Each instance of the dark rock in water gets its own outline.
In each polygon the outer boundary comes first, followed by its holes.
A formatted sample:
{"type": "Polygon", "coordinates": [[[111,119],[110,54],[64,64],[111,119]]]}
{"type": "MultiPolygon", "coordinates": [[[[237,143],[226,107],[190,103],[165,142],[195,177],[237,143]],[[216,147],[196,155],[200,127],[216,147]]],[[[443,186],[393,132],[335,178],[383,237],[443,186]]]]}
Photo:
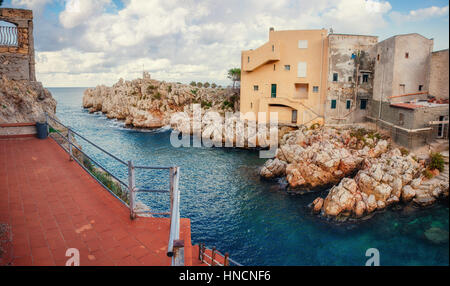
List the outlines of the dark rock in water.
{"type": "Polygon", "coordinates": [[[400,213],[400,216],[405,217],[411,217],[412,214],[418,210],[418,209],[411,204],[409,204],[405,206],[400,213]]]}
{"type": "Polygon", "coordinates": [[[449,232],[444,230],[440,228],[434,227],[432,227],[430,228],[424,232],[425,237],[431,242],[435,244],[439,244],[448,242],[449,240],[449,232]]]}
{"type": "Polygon", "coordinates": [[[413,199],[413,202],[418,205],[422,207],[426,207],[432,205],[437,200],[433,197],[417,197],[413,199]]]}

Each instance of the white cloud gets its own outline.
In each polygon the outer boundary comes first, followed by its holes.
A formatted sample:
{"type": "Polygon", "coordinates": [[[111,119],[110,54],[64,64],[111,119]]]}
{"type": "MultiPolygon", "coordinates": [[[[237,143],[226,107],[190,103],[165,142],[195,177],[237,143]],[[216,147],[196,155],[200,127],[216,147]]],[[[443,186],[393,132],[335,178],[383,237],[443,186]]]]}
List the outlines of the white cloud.
{"type": "MultiPolygon", "coordinates": [[[[52,23],[42,18],[37,19],[35,39],[37,48],[37,78],[49,86],[63,85],[90,86],[103,83],[112,84],[120,78],[131,79],[142,76],[142,64],[157,79],[186,82],[195,81],[214,81],[219,84],[227,84],[226,70],[240,65],[240,54],[242,50],[256,48],[268,40],[269,27],[273,27],[277,30],[290,29],[316,29],[333,27],[334,31],[340,33],[354,33],[375,34],[379,28],[386,25],[392,8],[389,2],[381,0],[317,0],[313,1],[295,0],[250,0],[246,1],[238,0],[217,1],[207,0],[130,0],[122,1],[123,7],[118,11],[111,0],[69,0],[64,2],[66,7],[57,18],[57,23],[52,23]]],[[[44,5],[51,0],[12,0],[29,5],[44,5]]],[[[444,7],[437,11],[427,8],[415,13],[437,15],[443,12],[444,7]]]]}
{"type": "Polygon", "coordinates": [[[427,19],[429,19],[435,17],[439,17],[443,16],[448,15],[449,11],[449,5],[442,7],[433,6],[426,8],[414,10],[412,10],[408,13],[406,14],[393,11],[390,15],[391,18],[398,23],[405,22],[410,22],[421,21],[427,19]]]}
{"type": "Polygon", "coordinates": [[[67,0],[64,11],[60,12],[59,19],[64,28],[72,28],[82,24],[92,17],[96,15],[101,15],[103,11],[105,6],[111,3],[111,0],[98,0],[94,1],[90,0],[67,0]]]}
{"type": "Polygon", "coordinates": [[[13,5],[22,6],[33,10],[42,8],[42,7],[48,3],[52,2],[52,0],[12,0],[11,2],[13,5]]]}

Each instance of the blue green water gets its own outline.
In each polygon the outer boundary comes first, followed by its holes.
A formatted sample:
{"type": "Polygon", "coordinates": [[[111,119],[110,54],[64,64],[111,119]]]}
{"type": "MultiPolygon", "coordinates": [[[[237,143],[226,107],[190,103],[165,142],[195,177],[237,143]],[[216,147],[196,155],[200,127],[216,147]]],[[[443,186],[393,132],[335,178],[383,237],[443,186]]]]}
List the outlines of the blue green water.
{"type": "MultiPolygon", "coordinates": [[[[232,258],[245,265],[364,265],[368,258],[365,254],[368,248],[377,248],[380,253],[380,265],[449,265],[449,241],[442,244],[433,244],[425,238],[424,232],[431,227],[437,227],[449,231],[449,204],[441,203],[429,209],[408,212],[391,210],[378,214],[370,220],[356,224],[341,226],[330,224],[310,214],[307,206],[318,194],[298,196],[288,195],[280,187],[280,183],[263,181],[258,177],[258,168],[266,161],[258,158],[258,152],[233,149],[191,148],[173,148],[169,142],[170,131],[145,132],[124,128],[122,122],[108,119],[102,114],[90,114],[81,107],[83,88],[50,88],[51,92],[58,102],[57,115],[62,121],[123,160],[132,160],[138,165],[181,166],[181,216],[191,218],[192,238],[194,243],[202,242],[209,246],[215,246],[222,252],[228,251],[232,258]]],[[[137,174],[139,187],[167,188],[168,173],[159,171],[141,172],[137,174]]],[[[126,182],[126,167],[103,156],[79,140],[84,149],[91,154],[126,182]]],[[[166,195],[149,195],[139,197],[153,209],[168,211],[168,200],[166,195]]]]}

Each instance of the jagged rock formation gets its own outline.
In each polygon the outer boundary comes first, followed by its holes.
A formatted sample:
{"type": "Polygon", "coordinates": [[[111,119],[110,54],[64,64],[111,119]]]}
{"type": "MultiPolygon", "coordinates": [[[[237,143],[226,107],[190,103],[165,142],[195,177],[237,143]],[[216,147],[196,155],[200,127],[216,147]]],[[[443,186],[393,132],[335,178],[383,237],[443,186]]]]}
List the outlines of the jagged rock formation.
{"type": "Polygon", "coordinates": [[[11,123],[36,122],[45,120],[44,116],[44,112],[54,115],[56,111],[56,101],[48,90],[44,88],[40,82],[24,80],[10,80],[4,74],[0,79],[0,122],[11,123]]]}
{"type": "Polygon", "coordinates": [[[339,130],[332,128],[320,128],[314,129],[303,127],[301,129],[285,134],[281,141],[274,160],[268,160],[262,168],[260,174],[265,178],[271,178],[283,176],[285,175],[290,187],[306,189],[323,188],[327,186],[336,184],[343,178],[358,170],[364,159],[370,157],[376,157],[385,152],[388,146],[388,142],[380,137],[371,133],[363,134],[356,134],[354,130],[339,130]]]}
{"type": "Polygon", "coordinates": [[[407,202],[413,201],[416,205],[423,206],[427,206],[433,204],[438,198],[448,196],[449,185],[448,176],[436,176],[431,179],[427,179],[421,174],[424,169],[423,165],[417,162],[411,154],[403,156],[399,149],[394,149],[376,158],[371,158],[364,160],[363,169],[358,172],[355,178],[345,178],[336,186],[331,189],[325,199],[317,198],[313,201],[312,206],[314,212],[319,213],[327,217],[341,218],[354,217],[358,218],[371,213],[377,210],[381,210],[392,204],[400,203],[400,201],[407,202]]]}
{"type": "Polygon", "coordinates": [[[185,107],[194,104],[200,104],[204,110],[212,111],[216,111],[222,114],[226,111],[233,111],[239,106],[238,97],[231,89],[211,88],[201,88],[179,83],[170,83],[156,80],[145,77],[129,81],[125,81],[121,79],[111,87],[101,85],[94,88],[87,89],[84,93],[83,100],[83,107],[88,108],[90,112],[100,111],[106,114],[107,118],[116,118],[122,120],[128,125],[141,128],[157,128],[170,124],[170,119],[173,113],[178,112],[183,112],[185,107]]]}

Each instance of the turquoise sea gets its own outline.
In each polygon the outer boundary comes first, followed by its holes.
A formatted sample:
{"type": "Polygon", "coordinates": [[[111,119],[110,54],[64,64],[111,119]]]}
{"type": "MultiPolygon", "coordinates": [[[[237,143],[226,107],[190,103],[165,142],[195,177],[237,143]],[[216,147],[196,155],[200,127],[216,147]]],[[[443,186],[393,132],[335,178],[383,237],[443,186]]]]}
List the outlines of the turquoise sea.
{"type": "MultiPolygon", "coordinates": [[[[192,243],[204,242],[209,247],[215,246],[222,252],[229,252],[232,258],[244,265],[364,265],[367,259],[366,250],[373,247],[380,251],[380,265],[449,265],[449,242],[438,244],[429,241],[424,234],[427,229],[436,227],[449,232],[449,211],[448,202],[440,203],[431,208],[417,210],[410,207],[396,210],[392,209],[375,215],[372,219],[354,224],[336,225],[312,215],[307,207],[319,193],[297,196],[287,194],[280,186],[280,182],[268,182],[260,179],[258,169],[266,160],[258,158],[258,152],[234,149],[204,148],[173,148],[170,143],[170,130],[140,131],[125,128],[123,122],[108,119],[102,114],[90,114],[81,107],[84,88],[49,88],[58,103],[57,114],[61,121],[123,160],[131,160],[140,165],[177,165],[181,167],[181,216],[191,218],[192,243]]],[[[168,173],[159,171],[138,171],[138,187],[167,188],[168,173]]],[[[85,150],[96,157],[119,177],[126,179],[127,168],[106,157],[79,140],[85,150]]],[[[166,195],[153,195],[139,196],[150,208],[168,211],[168,202],[166,195]]]]}

